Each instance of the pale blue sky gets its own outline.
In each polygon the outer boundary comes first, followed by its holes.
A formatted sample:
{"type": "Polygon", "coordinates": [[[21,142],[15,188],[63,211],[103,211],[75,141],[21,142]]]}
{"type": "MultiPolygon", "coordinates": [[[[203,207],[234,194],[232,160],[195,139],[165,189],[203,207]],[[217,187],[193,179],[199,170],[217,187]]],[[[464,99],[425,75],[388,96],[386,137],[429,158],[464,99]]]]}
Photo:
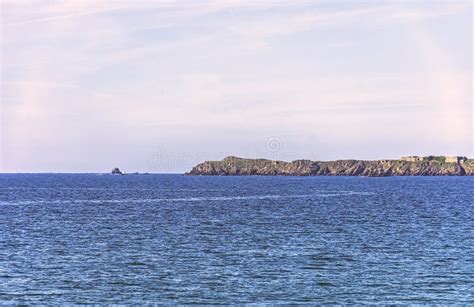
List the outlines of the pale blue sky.
{"type": "Polygon", "coordinates": [[[303,158],[326,160],[351,158],[362,159],[396,158],[402,155],[448,154],[473,156],[472,67],[473,1],[274,1],[270,0],[190,1],[141,0],[131,1],[80,0],[74,1],[2,0],[1,117],[0,172],[106,172],[116,165],[129,172],[183,172],[202,160],[217,159],[230,155],[288,160],[303,158]]]}

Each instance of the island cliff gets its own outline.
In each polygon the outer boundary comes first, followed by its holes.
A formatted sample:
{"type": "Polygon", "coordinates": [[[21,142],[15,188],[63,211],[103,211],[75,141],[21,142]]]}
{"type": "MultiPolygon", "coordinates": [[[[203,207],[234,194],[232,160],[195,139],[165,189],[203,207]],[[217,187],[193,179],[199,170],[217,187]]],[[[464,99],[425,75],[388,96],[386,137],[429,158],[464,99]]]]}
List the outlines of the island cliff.
{"type": "Polygon", "coordinates": [[[373,161],[353,160],[320,161],[300,160],[289,162],[268,160],[266,159],[246,159],[232,156],[228,156],[221,161],[207,161],[196,166],[186,175],[279,175],[302,176],[375,176],[456,176],[474,175],[474,160],[463,157],[430,156],[426,157],[411,156],[409,157],[403,157],[398,160],[377,160],[373,161]]]}

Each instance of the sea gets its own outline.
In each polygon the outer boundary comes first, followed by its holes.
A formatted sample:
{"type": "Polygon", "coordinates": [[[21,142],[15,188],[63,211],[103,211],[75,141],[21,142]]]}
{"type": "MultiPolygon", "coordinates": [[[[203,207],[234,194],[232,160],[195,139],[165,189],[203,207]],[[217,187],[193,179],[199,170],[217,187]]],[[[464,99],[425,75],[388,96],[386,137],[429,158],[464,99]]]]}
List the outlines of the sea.
{"type": "Polygon", "coordinates": [[[264,177],[187,176],[179,174],[151,174],[116,176],[105,174],[0,174],[0,304],[11,304],[311,304],[474,304],[474,177],[395,177],[377,178],[355,177],[264,177]]]}

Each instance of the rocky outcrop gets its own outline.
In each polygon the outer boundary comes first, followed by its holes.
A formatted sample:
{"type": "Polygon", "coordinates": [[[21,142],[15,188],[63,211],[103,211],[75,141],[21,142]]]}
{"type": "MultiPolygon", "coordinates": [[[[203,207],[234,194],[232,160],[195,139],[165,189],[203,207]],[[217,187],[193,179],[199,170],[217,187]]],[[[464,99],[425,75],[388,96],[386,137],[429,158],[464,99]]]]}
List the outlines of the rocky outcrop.
{"type": "Polygon", "coordinates": [[[443,157],[435,156],[426,157],[417,161],[395,160],[377,160],[373,161],[353,160],[321,161],[299,160],[288,162],[263,159],[247,159],[230,156],[220,161],[207,161],[196,166],[186,175],[281,175],[304,176],[319,176],[323,175],[328,176],[455,176],[474,175],[474,160],[470,159],[462,159],[457,162],[447,162],[443,157]]]}
{"type": "Polygon", "coordinates": [[[121,171],[120,170],[120,169],[116,167],[112,169],[111,174],[114,175],[123,175],[125,174],[121,171]]]}
{"type": "Polygon", "coordinates": [[[474,159],[467,159],[461,163],[461,165],[464,170],[466,176],[467,175],[474,176],[474,159]]]}

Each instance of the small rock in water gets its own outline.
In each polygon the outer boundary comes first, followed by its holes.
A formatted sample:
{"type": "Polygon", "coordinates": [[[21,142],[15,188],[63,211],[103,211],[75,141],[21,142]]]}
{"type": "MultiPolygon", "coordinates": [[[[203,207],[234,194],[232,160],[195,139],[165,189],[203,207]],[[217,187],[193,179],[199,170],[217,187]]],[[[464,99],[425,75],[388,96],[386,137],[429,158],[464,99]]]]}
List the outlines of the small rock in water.
{"type": "Polygon", "coordinates": [[[123,175],[125,174],[121,171],[120,170],[120,169],[116,167],[112,169],[111,174],[114,175],[123,175]]]}

